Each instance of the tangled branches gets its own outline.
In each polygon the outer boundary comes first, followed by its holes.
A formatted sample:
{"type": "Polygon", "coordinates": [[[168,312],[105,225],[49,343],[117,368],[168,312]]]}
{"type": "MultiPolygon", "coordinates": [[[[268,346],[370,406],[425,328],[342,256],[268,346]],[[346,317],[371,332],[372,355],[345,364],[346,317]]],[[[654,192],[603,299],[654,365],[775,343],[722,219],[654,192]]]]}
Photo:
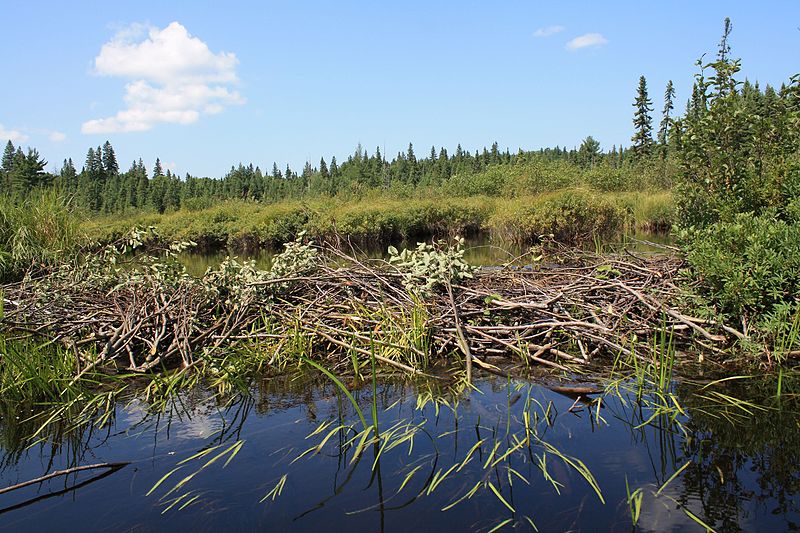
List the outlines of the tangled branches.
{"type": "Polygon", "coordinates": [[[502,267],[476,270],[464,264],[458,240],[455,249],[439,243],[391,262],[363,260],[334,248],[319,248],[301,238],[287,245],[270,270],[258,270],[253,263],[229,259],[200,278],[189,277],[176,255],[191,243],[179,243],[166,247],[149,247],[149,253],[130,254],[153,235],[142,231],[103,251],[47,273],[3,288],[4,313],[0,327],[11,335],[44,337],[76,350],[83,368],[111,362],[134,371],[145,371],[161,365],[188,367],[203,359],[238,346],[257,343],[271,364],[296,356],[322,358],[332,367],[348,365],[357,373],[360,361],[370,357],[410,372],[419,372],[435,361],[462,357],[490,371],[499,370],[485,360],[493,355],[560,369],[622,354],[646,358],[655,349],[651,341],[656,332],[668,331],[673,340],[688,350],[718,351],[741,334],[731,328],[688,317],[672,305],[681,294],[674,281],[682,262],[676,257],[601,256],[589,253],[561,250],[558,264],[538,262],[523,268],[502,267]],[[435,271],[435,278],[425,277],[426,264],[435,271]]]}

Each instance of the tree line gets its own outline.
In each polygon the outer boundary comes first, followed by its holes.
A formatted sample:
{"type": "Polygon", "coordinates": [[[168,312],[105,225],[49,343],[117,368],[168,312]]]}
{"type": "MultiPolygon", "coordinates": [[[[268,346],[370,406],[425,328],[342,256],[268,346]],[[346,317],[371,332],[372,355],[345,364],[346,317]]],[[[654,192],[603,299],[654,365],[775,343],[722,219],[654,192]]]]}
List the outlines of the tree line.
{"type": "Polygon", "coordinates": [[[232,199],[246,199],[265,202],[316,196],[358,193],[376,189],[391,189],[395,187],[435,187],[444,184],[454,176],[472,176],[495,166],[511,166],[533,161],[563,161],[584,169],[603,164],[616,168],[624,164],[630,153],[627,149],[614,147],[606,152],[601,152],[599,143],[589,135],[578,148],[559,147],[528,151],[501,150],[496,142],[481,151],[468,152],[459,145],[454,153],[432,147],[427,156],[418,158],[412,144],[389,160],[377,148],[371,154],[360,146],[343,162],[339,163],[334,155],[329,163],[322,157],[317,165],[307,162],[299,172],[287,166],[282,170],[275,162],[268,172],[253,164],[233,166],[222,178],[197,177],[187,174],[182,178],[163,167],[158,158],[150,173],[141,159],[134,161],[126,172],[120,170],[114,149],[110,142],[88,150],[84,163],[79,171],[72,159],[66,159],[56,174],[45,172],[47,164],[36,149],[29,148],[26,153],[10,141],[6,144],[1,169],[0,193],[21,200],[36,189],[53,188],[72,196],[76,205],[97,213],[118,213],[133,210],[150,210],[162,212],[204,201],[232,199]]]}
{"type": "Polygon", "coordinates": [[[71,158],[64,160],[59,171],[53,174],[46,172],[47,163],[34,147],[24,151],[9,140],[6,144],[0,168],[0,194],[15,200],[22,200],[36,190],[51,188],[71,197],[75,205],[96,213],[121,213],[131,211],[153,211],[161,213],[183,207],[198,208],[228,199],[240,199],[267,202],[318,196],[355,195],[372,190],[385,190],[389,193],[441,186],[451,183],[466,190],[486,190],[485,182],[499,176],[514,180],[514,169],[533,163],[561,162],[566,165],[562,172],[577,174],[597,168],[608,170],[628,168],[631,176],[660,165],[659,187],[671,187],[689,145],[680,141],[687,126],[695,123],[710,105],[709,88],[712,84],[741,101],[745,108],[763,117],[777,116],[791,89],[785,85],[778,90],[745,81],[741,86],[731,82],[728,37],[731,26],[728,21],[717,61],[709,65],[719,69],[712,78],[696,80],[682,116],[674,116],[676,92],[670,80],[665,89],[661,120],[656,129],[653,120],[653,103],[649,95],[645,76],[640,77],[634,101],[633,134],[630,147],[614,147],[603,152],[598,141],[588,135],[577,148],[558,147],[527,151],[501,150],[496,142],[472,153],[459,145],[453,153],[433,147],[424,157],[417,156],[413,144],[389,159],[377,148],[371,154],[360,145],[345,161],[319,159],[318,165],[307,162],[299,172],[287,166],[282,169],[275,163],[267,171],[251,164],[234,166],[221,178],[196,177],[189,174],[181,177],[163,168],[158,158],[149,173],[141,159],[135,160],[125,172],[121,170],[111,142],[89,149],[80,171],[71,158]],[[482,181],[479,187],[470,187],[471,180],[482,181]]]}

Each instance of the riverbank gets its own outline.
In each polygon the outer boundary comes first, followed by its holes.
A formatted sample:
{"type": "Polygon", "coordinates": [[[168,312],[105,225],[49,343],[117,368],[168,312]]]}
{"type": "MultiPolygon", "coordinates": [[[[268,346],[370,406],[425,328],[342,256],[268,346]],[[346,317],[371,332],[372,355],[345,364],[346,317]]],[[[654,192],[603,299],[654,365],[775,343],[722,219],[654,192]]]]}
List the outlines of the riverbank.
{"type": "Polygon", "coordinates": [[[119,239],[135,226],[154,226],[166,240],[194,241],[204,250],[227,248],[237,252],[265,248],[276,248],[292,240],[302,231],[319,242],[337,242],[341,238],[358,244],[387,245],[395,242],[484,233],[499,242],[527,244],[536,242],[541,235],[553,235],[559,242],[574,243],[611,238],[638,231],[668,231],[674,220],[671,192],[632,192],[606,193],[589,189],[569,189],[551,193],[507,199],[484,196],[463,197],[389,198],[379,195],[369,196],[356,201],[337,199],[319,199],[304,201],[288,201],[271,204],[230,200],[202,210],[181,210],[165,214],[135,214],[127,216],[99,217],[86,220],[82,226],[90,238],[105,243],[119,239]]]}

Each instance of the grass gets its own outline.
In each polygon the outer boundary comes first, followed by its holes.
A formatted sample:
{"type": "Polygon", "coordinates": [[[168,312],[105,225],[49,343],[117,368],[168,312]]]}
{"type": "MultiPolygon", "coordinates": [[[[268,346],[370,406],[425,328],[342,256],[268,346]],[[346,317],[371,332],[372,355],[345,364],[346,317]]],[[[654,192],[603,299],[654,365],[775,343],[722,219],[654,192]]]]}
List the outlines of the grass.
{"type": "Polygon", "coordinates": [[[356,200],[334,199],[317,199],[266,204],[247,201],[226,201],[202,210],[181,210],[161,215],[149,214],[94,218],[86,221],[82,227],[93,238],[102,242],[109,242],[121,237],[133,226],[156,226],[163,237],[169,240],[191,240],[208,249],[227,247],[238,250],[278,246],[293,239],[301,230],[317,240],[335,239],[337,234],[363,245],[437,236],[460,235],[489,232],[501,240],[533,242],[542,234],[552,233],[566,241],[590,240],[594,234],[611,237],[638,230],[666,230],[672,223],[672,195],[668,192],[601,192],[589,189],[569,189],[557,192],[531,194],[510,198],[501,198],[477,195],[465,197],[444,196],[440,190],[427,197],[393,198],[375,193],[356,200]]]}
{"type": "Polygon", "coordinates": [[[53,191],[47,191],[28,197],[24,202],[17,204],[0,195],[0,282],[17,279],[29,270],[57,264],[61,261],[73,258],[78,249],[86,242],[86,237],[78,217],[73,210],[68,199],[63,198],[53,191]]]}

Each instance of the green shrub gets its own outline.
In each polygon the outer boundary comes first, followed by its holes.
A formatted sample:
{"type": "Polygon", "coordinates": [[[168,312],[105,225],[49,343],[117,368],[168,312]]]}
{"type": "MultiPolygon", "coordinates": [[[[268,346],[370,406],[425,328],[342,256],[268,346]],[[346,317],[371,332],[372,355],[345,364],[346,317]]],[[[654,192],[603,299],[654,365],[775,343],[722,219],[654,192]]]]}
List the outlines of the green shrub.
{"type": "Polygon", "coordinates": [[[675,223],[675,210],[672,193],[665,191],[656,193],[628,192],[617,194],[609,197],[626,210],[629,215],[630,229],[635,231],[664,232],[668,231],[675,223]]]}
{"type": "Polygon", "coordinates": [[[628,217],[626,210],[603,196],[584,190],[569,190],[542,197],[522,198],[500,210],[493,216],[489,223],[493,233],[502,239],[519,243],[536,242],[541,235],[552,235],[555,240],[566,243],[575,243],[589,240],[595,237],[604,238],[616,235],[624,230],[628,217]]]}
{"type": "Polygon", "coordinates": [[[733,221],[716,223],[683,238],[688,238],[687,257],[698,283],[698,291],[721,312],[736,318],[741,317],[748,321],[765,313],[772,313],[779,306],[785,303],[796,304],[800,288],[800,225],[779,220],[773,216],[744,213],[735,216],[733,221]]]}
{"type": "Polygon", "coordinates": [[[448,195],[457,197],[482,195],[491,196],[500,196],[506,187],[506,184],[511,181],[510,171],[510,167],[504,166],[493,166],[484,171],[476,173],[459,173],[454,175],[446,182],[445,189],[448,195]]]}
{"type": "Polygon", "coordinates": [[[511,167],[514,173],[512,178],[507,181],[506,193],[510,196],[519,196],[532,195],[574,187],[584,184],[583,172],[578,166],[562,161],[531,161],[511,167]]]}

